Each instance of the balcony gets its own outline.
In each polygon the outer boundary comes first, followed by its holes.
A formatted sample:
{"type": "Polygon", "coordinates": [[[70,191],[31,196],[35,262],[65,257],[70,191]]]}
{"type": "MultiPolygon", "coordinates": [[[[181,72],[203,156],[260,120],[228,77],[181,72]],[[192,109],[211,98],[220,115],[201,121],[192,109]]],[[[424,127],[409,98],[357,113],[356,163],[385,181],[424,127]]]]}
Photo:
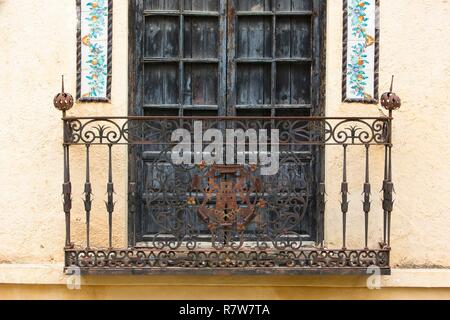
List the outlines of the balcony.
{"type": "MultiPolygon", "coordinates": [[[[391,216],[393,208],[392,158],[392,117],[358,118],[308,117],[265,118],[233,117],[64,117],[64,175],[63,194],[66,232],[65,249],[65,267],[68,274],[77,268],[83,274],[365,274],[370,267],[379,268],[381,274],[389,274],[391,216]],[[225,141],[227,129],[249,132],[278,132],[278,139],[268,134],[265,138],[269,145],[277,141],[277,147],[251,149],[250,136],[230,152],[236,159],[247,160],[230,165],[202,161],[190,164],[175,164],[173,156],[175,143],[172,136],[176,128],[192,134],[199,129],[202,137],[210,128],[222,133],[225,141]],[[129,162],[128,193],[120,195],[128,207],[128,244],[118,248],[114,240],[114,217],[117,213],[116,202],[120,190],[116,188],[117,164],[113,161],[115,152],[127,153],[129,162]],[[73,202],[80,200],[73,196],[74,167],[83,178],[83,211],[84,236],[76,240],[72,238],[73,202]],[[351,181],[353,186],[360,182],[361,202],[352,201],[351,205],[360,213],[362,223],[355,225],[351,216],[348,168],[356,165],[363,169],[359,182],[351,181]],[[338,156],[340,172],[334,172],[333,179],[338,175],[340,193],[327,194],[325,168],[327,164],[324,156],[333,151],[335,162],[338,156]],[[93,215],[103,215],[107,223],[103,245],[92,245],[93,215]],[[263,175],[262,152],[267,157],[276,155],[279,160],[279,170],[274,175],[263,175]],[[106,168],[104,190],[93,190],[92,171],[106,168]],[[323,228],[328,214],[338,218],[332,220],[335,240],[332,249],[323,228]],[[373,172],[371,162],[373,155],[383,153],[384,164],[378,166],[384,172],[373,172]],[[93,163],[92,153],[101,148],[105,156],[102,163],[93,163]],[[94,193],[104,205],[103,212],[93,212],[94,193]],[[384,177],[380,185],[373,185],[371,178],[376,175],[384,177]],[[352,160],[351,156],[357,153],[365,155],[352,160]],[[351,235],[356,230],[359,234],[356,238],[351,235]],[[359,245],[355,246],[355,239],[359,239],[359,245]],[[375,223],[381,228],[371,228],[375,223]]],[[[204,149],[191,148],[190,160],[202,154],[204,149]]],[[[225,148],[219,151],[225,159],[227,143],[225,148]]]]}

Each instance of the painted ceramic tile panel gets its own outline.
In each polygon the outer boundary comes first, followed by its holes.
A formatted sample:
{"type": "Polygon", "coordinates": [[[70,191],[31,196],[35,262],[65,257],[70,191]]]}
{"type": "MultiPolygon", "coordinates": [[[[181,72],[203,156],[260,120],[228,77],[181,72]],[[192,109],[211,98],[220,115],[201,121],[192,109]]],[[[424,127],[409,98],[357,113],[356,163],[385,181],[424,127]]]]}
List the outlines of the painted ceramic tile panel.
{"type": "Polygon", "coordinates": [[[349,101],[375,102],[378,98],[377,69],[377,55],[378,46],[377,21],[378,0],[346,0],[347,28],[344,32],[346,36],[346,50],[344,58],[345,69],[344,80],[345,87],[344,90],[344,100],[349,101]]]}
{"type": "Polygon", "coordinates": [[[79,0],[80,9],[80,45],[81,61],[79,61],[79,98],[86,100],[95,100],[108,99],[108,72],[109,68],[108,53],[110,49],[109,36],[108,32],[110,19],[109,0],[79,0]]]}

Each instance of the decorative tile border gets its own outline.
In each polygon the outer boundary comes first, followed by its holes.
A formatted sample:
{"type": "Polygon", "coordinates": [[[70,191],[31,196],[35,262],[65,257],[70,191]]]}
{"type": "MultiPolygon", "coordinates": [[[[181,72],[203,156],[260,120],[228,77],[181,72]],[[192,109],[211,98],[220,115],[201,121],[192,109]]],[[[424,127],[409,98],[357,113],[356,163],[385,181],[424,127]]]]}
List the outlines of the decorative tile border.
{"type": "Polygon", "coordinates": [[[113,0],[77,0],[78,23],[77,34],[78,39],[77,52],[77,100],[90,102],[97,101],[102,102],[111,100],[112,51],[112,14],[113,0]]]}
{"type": "Polygon", "coordinates": [[[343,89],[342,94],[344,102],[377,103],[379,96],[378,90],[379,80],[379,41],[380,37],[379,20],[379,4],[380,0],[344,0],[344,30],[343,45],[344,49],[343,56],[343,89]]]}

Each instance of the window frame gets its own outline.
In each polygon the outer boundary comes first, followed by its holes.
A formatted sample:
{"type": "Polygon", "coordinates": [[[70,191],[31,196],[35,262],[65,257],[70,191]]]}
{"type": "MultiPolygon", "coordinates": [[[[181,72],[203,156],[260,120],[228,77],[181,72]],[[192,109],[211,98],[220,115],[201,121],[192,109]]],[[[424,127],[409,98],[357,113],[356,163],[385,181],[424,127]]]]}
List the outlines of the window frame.
{"type": "MultiPolygon", "coordinates": [[[[313,41],[312,61],[311,90],[311,104],[315,104],[314,113],[310,116],[325,116],[325,92],[326,88],[325,84],[326,74],[326,32],[327,24],[326,17],[327,5],[326,0],[312,0],[313,6],[312,21],[313,41]]],[[[312,210],[314,217],[312,227],[315,231],[316,244],[324,241],[324,219],[325,203],[324,199],[325,173],[325,148],[317,145],[314,153],[317,158],[315,162],[314,175],[314,180],[312,193],[317,197],[312,210]]],[[[129,69],[128,90],[128,114],[131,116],[141,116],[136,107],[143,104],[143,97],[135,94],[139,85],[142,85],[141,80],[137,75],[141,62],[143,37],[143,33],[129,32],[129,58],[128,65],[129,69]]],[[[136,196],[139,192],[137,182],[138,166],[137,161],[139,152],[136,147],[129,145],[128,156],[128,228],[127,232],[128,238],[128,246],[132,248],[136,247],[137,241],[137,232],[136,227],[140,222],[139,214],[136,214],[136,196]]],[[[134,30],[138,24],[143,24],[143,0],[131,0],[129,3],[129,30],[134,30]]],[[[234,6],[237,0],[229,0],[229,3],[234,2],[234,6]]],[[[231,108],[228,104],[226,108],[231,108]]],[[[233,93],[237,90],[231,90],[233,93]]],[[[231,85],[227,82],[227,86],[231,85]]]]}

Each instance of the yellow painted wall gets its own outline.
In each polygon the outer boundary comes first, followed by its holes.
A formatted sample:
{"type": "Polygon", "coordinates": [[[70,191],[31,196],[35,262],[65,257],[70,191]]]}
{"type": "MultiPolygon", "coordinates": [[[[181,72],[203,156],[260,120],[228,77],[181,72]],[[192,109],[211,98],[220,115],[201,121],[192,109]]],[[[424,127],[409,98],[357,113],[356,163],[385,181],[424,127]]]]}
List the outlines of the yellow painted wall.
{"type": "Polygon", "coordinates": [[[277,299],[286,300],[321,300],[325,299],[336,300],[356,299],[393,300],[407,300],[411,299],[428,300],[439,300],[450,299],[450,289],[432,288],[426,288],[404,289],[400,288],[380,290],[370,290],[362,288],[306,288],[284,287],[257,287],[251,286],[245,287],[239,286],[235,287],[231,286],[224,288],[220,286],[203,287],[179,286],[175,289],[169,286],[142,286],[138,287],[128,286],[106,286],[84,287],[79,291],[68,291],[65,286],[58,286],[38,285],[34,286],[24,285],[0,285],[0,299],[59,299],[81,300],[85,299],[130,300],[150,299],[155,300],[192,300],[195,296],[195,300],[230,300],[234,301],[238,299],[247,300],[273,300],[277,299]]]}
{"type": "MultiPolygon", "coordinates": [[[[61,200],[62,166],[62,132],[60,115],[52,106],[53,95],[60,91],[60,74],[66,74],[66,91],[76,94],[76,6],[74,0],[0,0],[0,179],[0,264],[46,264],[61,263],[63,259],[64,223],[61,200]]],[[[398,268],[450,268],[450,196],[450,109],[448,105],[450,98],[450,5],[447,0],[381,0],[381,44],[380,89],[388,89],[391,73],[396,75],[396,90],[403,100],[403,108],[395,114],[394,178],[397,192],[395,210],[393,217],[392,254],[392,265],[398,268]]],[[[342,18],[342,0],[328,0],[327,56],[327,116],[376,116],[383,112],[375,105],[341,104],[342,18]]],[[[127,115],[128,5],[126,0],[115,0],[114,5],[114,31],[112,104],[76,104],[70,115],[127,115]]],[[[326,236],[328,244],[340,246],[339,184],[341,179],[341,150],[329,148],[327,152],[327,178],[328,208],[326,215],[326,236]]],[[[93,153],[95,206],[93,212],[93,245],[106,244],[107,216],[104,206],[106,180],[105,169],[106,149],[97,150],[93,153]]],[[[362,233],[361,195],[363,166],[363,150],[350,150],[352,165],[349,169],[351,200],[349,243],[360,246],[362,233]]],[[[125,149],[116,149],[114,160],[114,175],[117,191],[114,239],[115,246],[125,246],[126,232],[126,175],[127,167],[125,149]]],[[[84,163],[84,151],[80,149],[72,152],[74,212],[73,219],[74,240],[83,241],[84,229],[82,202],[84,163]]],[[[377,186],[381,187],[382,149],[373,150],[374,209],[371,216],[372,245],[381,240],[381,201],[377,186]]],[[[14,287],[9,296],[13,298],[18,290],[32,297],[41,289],[36,287],[14,287]]],[[[102,287],[91,292],[95,296],[116,295],[118,291],[102,287]]],[[[288,294],[274,289],[265,291],[268,297],[284,297],[288,294]]],[[[231,288],[222,294],[226,297],[237,291],[231,288]]],[[[0,292],[4,292],[12,287],[1,287],[0,292]]],[[[172,297],[179,297],[174,289],[172,297]]]]}

